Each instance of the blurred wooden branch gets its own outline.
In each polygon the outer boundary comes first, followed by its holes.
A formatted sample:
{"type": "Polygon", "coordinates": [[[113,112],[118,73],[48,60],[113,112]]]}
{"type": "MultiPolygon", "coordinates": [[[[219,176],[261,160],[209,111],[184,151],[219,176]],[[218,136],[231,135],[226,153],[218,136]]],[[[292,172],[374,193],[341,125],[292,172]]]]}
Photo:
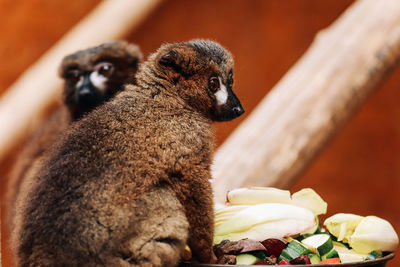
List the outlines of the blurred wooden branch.
{"type": "Polygon", "coordinates": [[[156,7],[160,0],[104,0],[84,19],[68,33],[51,49],[37,62],[26,71],[6,92],[0,100],[0,161],[7,153],[25,134],[31,130],[35,123],[42,121],[45,109],[60,96],[60,80],[57,76],[57,70],[62,57],[72,52],[102,43],[106,41],[121,38],[141,22],[154,7],[156,7]]]}
{"type": "Polygon", "coordinates": [[[333,25],[318,34],[310,48],[294,67],[290,70],[262,101],[252,113],[234,132],[216,153],[213,171],[215,196],[218,201],[224,201],[227,190],[238,187],[255,186],[274,186],[288,189],[327,143],[358,110],[371,94],[378,88],[380,83],[398,62],[400,54],[400,1],[396,0],[377,1],[373,0],[359,0],[350,7],[333,25]]]}

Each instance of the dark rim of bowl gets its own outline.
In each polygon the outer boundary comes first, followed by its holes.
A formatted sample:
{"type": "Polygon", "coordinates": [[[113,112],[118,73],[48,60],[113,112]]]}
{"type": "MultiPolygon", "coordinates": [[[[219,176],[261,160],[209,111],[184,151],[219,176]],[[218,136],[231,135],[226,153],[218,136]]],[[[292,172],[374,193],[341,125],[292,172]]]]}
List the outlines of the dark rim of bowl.
{"type": "MultiPolygon", "coordinates": [[[[390,254],[384,256],[384,257],[373,260],[371,260],[360,262],[345,263],[333,264],[329,264],[299,265],[278,265],[281,266],[286,266],[307,267],[313,266],[318,267],[328,267],[332,266],[337,267],[337,266],[344,267],[357,267],[372,266],[376,265],[377,266],[385,266],[381,264],[385,264],[388,261],[394,258],[394,253],[390,253],[390,254]],[[382,265],[377,265],[380,264],[382,265]]],[[[233,265],[211,264],[204,264],[194,263],[184,262],[182,263],[181,263],[180,267],[211,267],[232,266],[272,266],[270,265],[233,265]]]]}

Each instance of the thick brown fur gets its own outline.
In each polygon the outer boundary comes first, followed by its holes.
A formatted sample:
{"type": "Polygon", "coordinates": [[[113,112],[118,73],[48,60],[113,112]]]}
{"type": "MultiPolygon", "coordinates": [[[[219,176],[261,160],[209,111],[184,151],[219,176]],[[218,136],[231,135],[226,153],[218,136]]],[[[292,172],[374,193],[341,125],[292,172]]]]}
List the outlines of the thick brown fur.
{"type": "Polygon", "coordinates": [[[20,203],[17,228],[13,236],[19,266],[176,266],[187,242],[195,259],[202,262],[210,262],[214,260],[212,249],[213,225],[213,196],[209,181],[213,147],[212,120],[230,120],[243,113],[239,102],[229,86],[230,93],[227,104],[217,106],[215,95],[209,91],[209,78],[217,75],[231,85],[229,81],[233,66],[233,60],[229,52],[215,42],[197,40],[192,42],[165,44],[140,66],[137,76],[137,86],[129,85],[111,101],[106,103],[73,125],[67,135],[53,147],[47,159],[42,162],[37,174],[27,186],[25,196],[20,203]]]}
{"type": "Polygon", "coordinates": [[[124,41],[113,41],[94,47],[79,51],[65,57],[62,61],[59,69],[60,75],[64,80],[63,100],[64,104],[54,113],[50,117],[41,127],[32,134],[17,160],[9,176],[8,181],[7,195],[6,199],[9,211],[8,221],[12,228],[12,221],[14,205],[23,180],[32,173],[38,163],[37,162],[49,146],[58,140],[66,130],[72,121],[79,119],[85,114],[104,102],[108,100],[118,92],[122,90],[125,83],[135,83],[135,75],[137,71],[141,55],[139,48],[135,44],[130,44],[124,41]],[[67,77],[67,72],[72,68],[79,69],[82,73],[92,71],[94,66],[100,62],[105,61],[113,63],[115,69],[113,74],[107,82],[104,95],[99,101],[90,106],[80,105],[72,99],[75,87],[73,87],[67,77]]]}

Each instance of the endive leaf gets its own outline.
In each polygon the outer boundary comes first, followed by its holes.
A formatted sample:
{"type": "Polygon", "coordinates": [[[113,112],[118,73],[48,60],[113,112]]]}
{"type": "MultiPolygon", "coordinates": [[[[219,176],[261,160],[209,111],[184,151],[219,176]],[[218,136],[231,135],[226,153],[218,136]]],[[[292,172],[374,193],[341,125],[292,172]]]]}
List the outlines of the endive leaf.
{"type": "Polygon", "coordinates": [[[316,216],[322,214],[326,214],[327,210],[327,204],[313,189],[309,188],[305,188],[297,192],[292,195],[292,200],[291,204],[309,209],[313,212],[316,216]]]}
{"type": "Polygon", "coordinates": [[[252,187],[250,188],[242,188],[234,189],[228,192],[227,196],[227,200],[228,204],[235,205],[250,205],[266,203],[284,203],[288,204],[291,202],[290,193],[288,190],[283,190],[271,187],[252,187]]]}
{"type": "Polygon", "coordinates": [[[258,240],[263,240],[269,237],[281,237],[300,233],[315,226],[316,222],[314,215],[310,210],[300,207],[287,204],[271,203],[266,203],[262,204],[254,205],[249,206],[238,212],[228,219],[217,225],[215,229],[215,235],[218,240],[228,239],[232,241],[247,238],[258,240]]]}

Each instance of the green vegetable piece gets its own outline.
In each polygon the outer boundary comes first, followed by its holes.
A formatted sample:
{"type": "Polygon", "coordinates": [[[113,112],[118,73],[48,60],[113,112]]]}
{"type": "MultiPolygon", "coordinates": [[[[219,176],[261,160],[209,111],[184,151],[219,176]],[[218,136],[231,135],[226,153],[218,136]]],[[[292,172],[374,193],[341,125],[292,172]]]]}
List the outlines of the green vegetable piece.
{"type": "Polygon", "coordinates": [[[375,250],[371,252],[370,252],[365,259],[365,261],[370,260],[372,260],[382,257],[382,252],[375,250]]]}
{"type": "Polygon", "coordinates": [[[324,255],[331,251],[333,248],[333,244],[331,239],[329,235],[323,234],[317,234],[306,238],[301,242],[307,247],[314,253],[320,256],[324,255]]]}
{"type": "Polygon", "coordinates": [[[237,255],[236,260],[236,265],[252,265],[261,260],[261,259],[255,256],[250,254],[244,253],[245,254],[241,254],[237,255]]]}
{"type": "Polygon", "coordinates": [[[308,254],[311,264],[318,264],[321,260],[321,258],[316,254],[308,254]]]}
{"type": "Polygon", "coordinates": [[[334,249],[333,249],[327,253],[326,254],[321,256],[321,260],[323,260],[331,258],[340,258],[338,252],[334,249]]]}
{"type": "Polygon", "coordinates": [[[253,251],[251,252],[247,252],[250,254],[260,259],[261,260],[266,258],[267,256],[265,252],[263,251],[253,251]]]}
{"type": "Polygon", "coordinates": [[[347,244],[349,243],[344,243],[337,241],[333,241],[332,239],[332,243],[334,247],[337,246],[335,247],[340,247],[350,249],[352,248],[347,244]]]}
{"type": "Polygon", "coordinates": [[[283,259],[290,261],[295,258],[299,257],[299,256],[308,254],[311,251],[303,245],[298,241],[296,240],[292,240],[287,246],[285,249],[283,249],[278,261],[279,262],[283,259]]]}

